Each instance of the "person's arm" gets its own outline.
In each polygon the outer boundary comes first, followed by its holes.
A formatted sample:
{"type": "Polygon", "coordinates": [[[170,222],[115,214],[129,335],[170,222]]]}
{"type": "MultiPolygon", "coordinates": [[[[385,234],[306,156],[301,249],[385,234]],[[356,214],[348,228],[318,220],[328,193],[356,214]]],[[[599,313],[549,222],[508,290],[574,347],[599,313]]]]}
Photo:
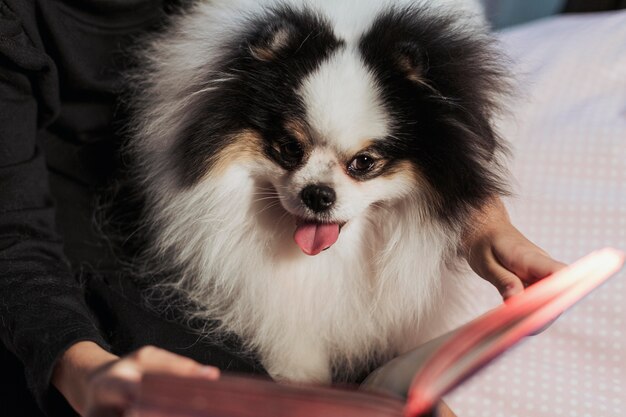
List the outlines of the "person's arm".
{"type": "MultiPolygon", "coordinates": [[[[140,376],[146,371],[183,372],[214,379],[219,372],[215,368],[204,367],[189,359],[154,348],[145,348],[120,358],[108,352],[108,346],[85,302],[82,287],[71,271],[57,227],[55,208],[48,180],[48,163],[38,143],[38,134],[55,121],[60,109],[60,83],[56,64],[46,52],[39,31],[39,23],[46,20],[38,2],[15,0],[0,0],[0,341],[23,365],[28,386],[41,408],[47,411],[47,399],[55,387],[78,412],[89,417],[117,416],[135,393],[140,376]]],[[[111,42],[112,47],[119,48],[118,43],[111,42]]],[[[91,68],[96,70],[97,60],[91,68]]]]}
{"type": "MultiPolygon", "coordinates": [[[[63,251],[62,241],[55,229],[55,212],[48,184],[48,173],[45,158],[37,143],[37,131],[52,120],[55,110],[55,87],[56,69],[52,62],[33,41],[34,36],[26,31],[22,20],[4,1],[0,1],[0,342],[24,364],[27,383],[41,407],[45,408],[54,364],[65,349],[81,340],[90,340],[106,348],[106,344],[85,304],[82,289],[72,275],[63,251]]],[[[31,7],[33,20],[38,18],[31,2],[18,3],[25,10],[31,7]]]]}
{"type": "Polygon", "coordinates": [[[516,228],[512,225],[508,214],[504,205],[500,199],[496,198],[486,205],[482,211],[476,214],[474,220],[463,236],[463,253],[468,263],[476,273],[494,285],[505,299],[523,291],[525,287],[563,268],[564,264],[555,260],[543,250],[529,240],[516,228]]]}

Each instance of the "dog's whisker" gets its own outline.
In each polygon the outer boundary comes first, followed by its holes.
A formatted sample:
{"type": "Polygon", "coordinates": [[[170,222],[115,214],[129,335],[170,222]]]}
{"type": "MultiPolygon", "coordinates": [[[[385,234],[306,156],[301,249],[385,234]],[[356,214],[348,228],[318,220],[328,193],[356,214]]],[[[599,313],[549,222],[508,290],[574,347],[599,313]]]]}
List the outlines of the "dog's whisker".
{"type": "Polygon", "coordinates": [[[290,215],[290,213],[286,212],[278,219],[279,220],[275,223],[280,224],[281,224],[286,217],[290,215]]]}
{"type": "Polygon", "coordinates": [[[266,201],[270,200],[271,201],[278,201],[276,197],[277,196],[271,196],[267,197],[263,197],[252,200],[252,201],[256,203],[257,202],[266,201]]]}
{"type": "Polygon", "coordinates": [[[257,212],[257,214],[261,214],[269,210],[278,206],[279,206],[279,203],[275,202],[276,203],[272,203],[265,206],[264,208],[257,212]]]}

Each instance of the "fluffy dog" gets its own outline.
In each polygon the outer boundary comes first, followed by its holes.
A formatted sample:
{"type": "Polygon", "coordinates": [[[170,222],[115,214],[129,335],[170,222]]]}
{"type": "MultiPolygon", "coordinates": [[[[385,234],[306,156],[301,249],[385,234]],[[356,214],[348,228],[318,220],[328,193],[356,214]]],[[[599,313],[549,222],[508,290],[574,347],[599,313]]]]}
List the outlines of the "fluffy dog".
{"type": "Polygon", "coordinates": [[[197,307],[190,314],[220,323],[219,330],[237,333],[258,356],[273,378],[294,381],[328,382],[334,377],[347,377],[431,338],[457,324],[472,293],[458,276],[460,235],[470,225],[471,213],[489,198],[504,192],[499,159],[503,146],[491,125],[504,84],[500,59],[474,5],[463,1],[201,0],[174,18],[162,34],[152,37],[141,51],[142,68],[136,73],[132,138],[129,148],[135,176],[145,197],[144,227],[150,229],[146,263],[174,268],[167,284],[197,307]]]}

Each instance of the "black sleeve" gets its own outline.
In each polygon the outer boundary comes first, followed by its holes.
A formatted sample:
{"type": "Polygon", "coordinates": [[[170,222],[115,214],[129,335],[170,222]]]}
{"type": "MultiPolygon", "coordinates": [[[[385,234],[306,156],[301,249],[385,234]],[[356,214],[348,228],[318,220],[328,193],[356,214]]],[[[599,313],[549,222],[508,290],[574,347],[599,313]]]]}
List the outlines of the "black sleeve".
{"type": "Polygon", "coordinates": [[[83,340],[90,340],[107,347],[85,304],[80,286],[72,276],[68,263],[63,254],[62,242],[55,231],[54,208],[49,189],[45,158],[36,143],[37,131],[54,117],[55,91],[49,90],[53,84],[48,81],[56,76],[56,69],[50,58],[32,42],[19,19],[4,1],[0,1],[0,339],[7,349],[23,362],[29,386],[41,406],[45,408],[53,367],[58,357],[73,343],[83,340]]]}

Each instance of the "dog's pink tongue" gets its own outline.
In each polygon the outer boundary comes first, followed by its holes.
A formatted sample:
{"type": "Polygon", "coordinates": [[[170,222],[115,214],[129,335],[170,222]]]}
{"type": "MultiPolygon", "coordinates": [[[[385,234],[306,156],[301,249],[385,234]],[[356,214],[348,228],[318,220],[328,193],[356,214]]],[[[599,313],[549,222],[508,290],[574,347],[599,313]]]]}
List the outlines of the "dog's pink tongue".
{"type": "Polygon", "coordinates": [[[311,256],[316,255],[331,246],[337,241],[339,233],[339,224],[326,224],[309,222],[305,222],[297,226],[294,236],[294,240],[304,253],[311,256]]]}

